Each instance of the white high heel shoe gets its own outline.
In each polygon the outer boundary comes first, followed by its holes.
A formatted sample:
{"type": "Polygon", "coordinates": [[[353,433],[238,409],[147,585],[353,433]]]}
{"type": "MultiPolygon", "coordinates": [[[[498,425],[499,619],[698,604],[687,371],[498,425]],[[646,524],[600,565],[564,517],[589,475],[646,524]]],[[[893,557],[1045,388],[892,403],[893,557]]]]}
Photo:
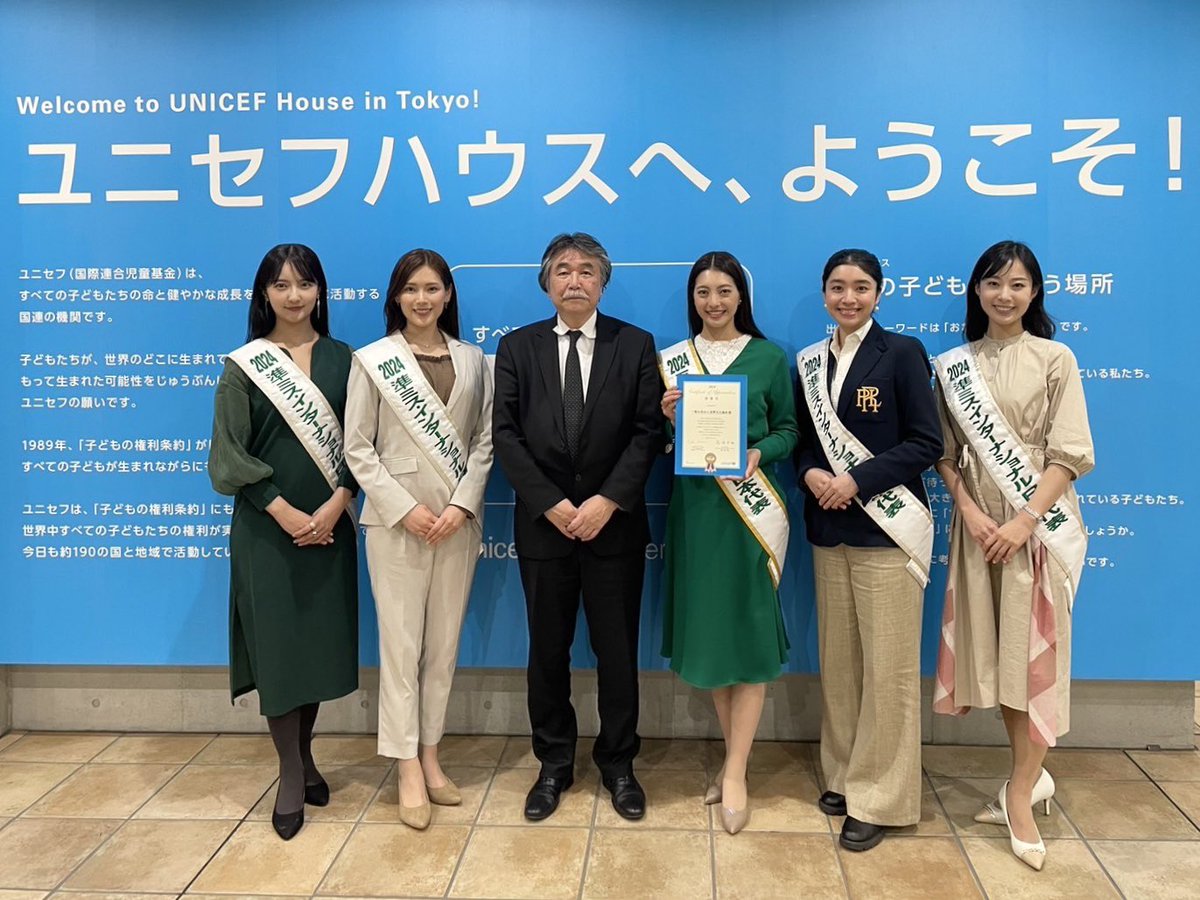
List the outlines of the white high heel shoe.
{"type": "Polygon", "coordinates": [[[1039,871],[1043,868],[1046,856],[1046,850],[1044,842],[1040,837],[1036,843],[1028,843],[1017,838],[1013,832],[1006,808],[1006,797],[1009,781],[1005,782],[999,793],[997,801],[1004,816],[1004,822],[1009,832],[1011,849],[1014,855],[1032,869],[1039,871]]]}
{"type": "MultiPolygon", "coordinates": [[[[1040,802],[1043,806],[1043,815],[1050,816],[1050,800],[1055,794],[1055,784],[1050,774],[1046,769],[1042,768],[1039,777],[1032,790],[1031,805],[1036,807],[1040,802]]],[[[1005,821],[1004,816],[996,802],[992,801],[986,804],[974,817],[974,821],[987,824],[1004,825],[1005,821]]]]}

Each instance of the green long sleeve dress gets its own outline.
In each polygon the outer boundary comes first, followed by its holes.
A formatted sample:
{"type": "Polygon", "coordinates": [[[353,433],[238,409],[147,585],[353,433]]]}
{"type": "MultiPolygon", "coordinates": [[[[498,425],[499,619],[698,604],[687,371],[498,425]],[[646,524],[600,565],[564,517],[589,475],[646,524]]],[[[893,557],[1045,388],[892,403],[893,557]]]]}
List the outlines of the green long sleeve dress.
{"type": "MultiPolygon", "coordinates": [[[[209,460],[209,476],[216,492],[235,497],[230,536],[230,683],[232,699],[257,688],[263,715],[280,716],[302,705],[333,699],[356,690],[358,682],[358,612],[356,530],[348,514],[341,517],[335,527],[332,544],[298,548],[264,508],[281,494],[295,508],[310,513],[328,500],[332,492],[322,473],[280,413],[235,362],[227,361],[216,391],[213,434],[209,460]]],[[[342,423],[352,351],[345,343],[321,336],[312,348],[311,377],[328,401],[342,423]]],[[[356,492],[357,485],[343,461],[338,484],[356,492]]]]}
{"type": "MultiPolygon", "coordinates": [[[[670,657],[670,668],[686,681],[699,688],[712,689],[740,683],[764,683],[779,677],[789,649],[778,596],[766,565],[766,554],[712,477],[675,477],[667,516],[663,655],[670,657]]],[[[747,447],[761,451],[759,474],[767,478],[781,495],[773,464],[790,456],[798,437],[792,382],[785,353],[771,342],[753,337],[722,374],[748,376],[747,447]]]]}

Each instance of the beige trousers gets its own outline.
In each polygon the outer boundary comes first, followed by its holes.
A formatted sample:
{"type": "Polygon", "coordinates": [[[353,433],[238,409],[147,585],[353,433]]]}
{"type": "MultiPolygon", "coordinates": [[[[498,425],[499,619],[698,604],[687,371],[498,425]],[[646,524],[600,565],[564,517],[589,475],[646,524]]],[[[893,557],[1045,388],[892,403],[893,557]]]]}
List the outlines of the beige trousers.
{"type": "Polygon", "coordinates": [[[920,644],[923,591],[905,568],[909,557],[898,548],[859,548],[842,545],[833,548],[813,547],[816,588],[823,709],[821,740],[821,762],[828,789],[846,796],[848,815],[877,825],[904,826],[919,822],[921,798],[920,644]]]}
{"type": "Polygon", "coordinates": [[[418,745],[438,745],[443,735],[447,706],[457,659],[459,639],[481,543],[480,527],[470,520],[453,536],[433,549],[401,527],[366,526],[366,554],[379,625],[380,677],[378,752],[383,756],[409,760],[417,756],[418,745]]]}

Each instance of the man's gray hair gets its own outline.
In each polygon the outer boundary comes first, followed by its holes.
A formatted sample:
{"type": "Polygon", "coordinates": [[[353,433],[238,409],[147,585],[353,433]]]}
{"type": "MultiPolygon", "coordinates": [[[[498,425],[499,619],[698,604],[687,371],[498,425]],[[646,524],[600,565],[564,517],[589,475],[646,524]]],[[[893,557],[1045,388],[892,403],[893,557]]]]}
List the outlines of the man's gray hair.
{"type": "Polygon", "coordinates": [[[538,283],[542,290],[548,293],[548,278],[551,265],[558,256],[570,250],[575,250],[582,254],[596,259],[601,267],[602,287],[606,287],[611,277],[612,265],[606,250],[592,235],[582,232],[558,234],[549,244],[544,252],[538,276],[538,283]]]}

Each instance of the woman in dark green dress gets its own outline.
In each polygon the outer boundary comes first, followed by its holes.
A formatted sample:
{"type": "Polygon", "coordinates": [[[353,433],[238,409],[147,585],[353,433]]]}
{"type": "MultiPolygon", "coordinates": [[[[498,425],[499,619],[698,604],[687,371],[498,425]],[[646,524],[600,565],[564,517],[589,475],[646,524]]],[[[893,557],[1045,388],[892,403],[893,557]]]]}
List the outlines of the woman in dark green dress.
{"type": "Polygon", "coordinates": [[[303,804],[328,804],[329,788],[312,761],[311,738],[320,702],[344,696],[358,688],[356,532],[349,508],[357,486],[341,458],[341,428],[352,350],[329,336],[326,278],[313,250],[295,244],[274,247],[260,263],[251,295],[247,346],[231,354],[217,388],[209,473],[215,491],[235,497],[230,536],[230,673],[232,698],[256,689],[280,759],[280,778],[273,821],[279,836],[289,840],[303,824],[303,804]],[[328,421],[302,416],[268,394],[279,383],[295,392],[315,385],[327,403],[321,405],[328,421]],[[326,437],[328,454],[315,456],[302,439],[306,422],[326,437]],[[265,377],[263,360],[273,355],[279,365],[265,377]]]}
{"type": "MultiPolygon", "coordinates": [[[[722,825],[733,834],[748,821],[745,772],[748,756],[761,715],[766,684],[779,676],[789,648],[776,589],[787,541],[787,523],[780,490],[770,469],[791,454],[798,437],[791,378],[785,353],[762,336],[753,319],[747,282],[741,264],[729,253],[717,252],[702,256],[692,268],[688,282],[688,317],[694,354],[707,374],[747,375],[747,470],[743,478],[725,483],[749,488],[755,497],[775,504],[771,521],[757,521],[753,531],[743,516],[754,510],[754,502],[740,511],[715,477],[676,477],[668,513],[663,654],[671,658],[671,668],[690,684],[711,691],[725,742],[725,762],[704,801],[721,804],[722,825]]],[[[663,398],[663,413],[673,422],[680,391],[668,389],[663,398]]]]}

